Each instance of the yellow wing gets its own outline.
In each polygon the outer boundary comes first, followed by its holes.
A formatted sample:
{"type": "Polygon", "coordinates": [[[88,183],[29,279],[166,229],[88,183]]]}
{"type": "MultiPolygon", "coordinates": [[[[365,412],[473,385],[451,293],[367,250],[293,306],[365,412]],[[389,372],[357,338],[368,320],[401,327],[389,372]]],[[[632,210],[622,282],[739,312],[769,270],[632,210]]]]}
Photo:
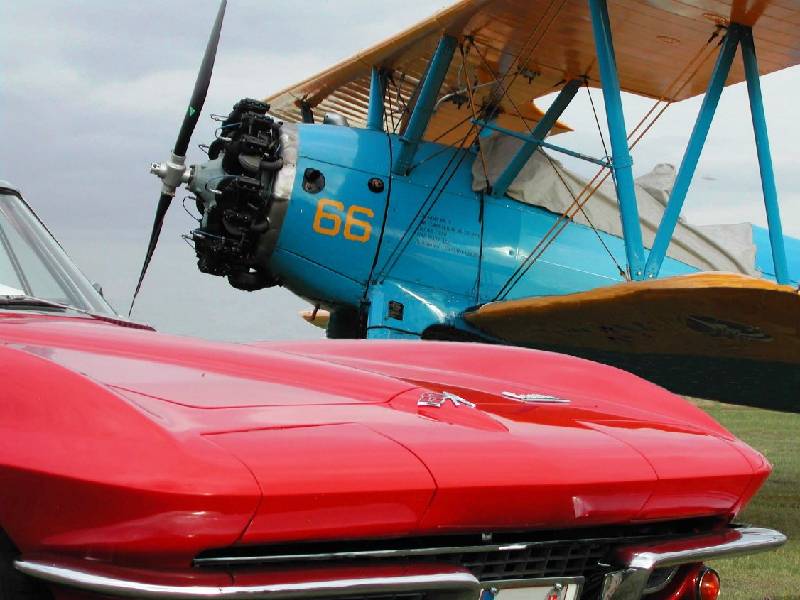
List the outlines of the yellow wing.
{"type": "Polygon", "coordinates": [[[528,298],[488,304],[463,316],[467,321],[482,331],[510,344],[560,351],[605,362],[633,372],[680,393],[738,403],[796,411],[800,411],[796,390],[800,384],[800,294],[795,288],[737,274],[707,272],[639,282],[628,282],[569,295],[528,298]]]}
{"type": "MultiPolygon", "coordinates": [[[[553,91],[562,81],[586,75],[592,85],[598,85],[599,79],[587,0],[462,0],[421,23],[325,71],[267,98],[274,114],[289,122],[301,121],[301,103],[306,102],[319,119],[326,111],[344,114],[353,126],[365,126],[372,66],[390,69],[392,74],[386,98],[388,113],[399,123],[407,116],[401,113],[417,87],[440,36],[445,32],[465,41],[466,62],[457,51],[442,90],[442,96],[466,90],[466,81],[479,84],[475,94],[478,106],[501,84],[508,92],[501,101],[499,125],[519,131],[529,128],[542,115],[532,101],[553,91]]],[[[713,65],[714,45],[708,41],[719,25],[735,22],[753,27],[762,75],[800,63],[800,0],[608,0],[622,90],[640,95],[677,101],[703,93],[713,65]],[[696,71],[692,58],[703,56],[696,71]]],[[[469,129],[469,106],[441,100],[424,138],[452,144],[461,139],[469,129]]],[[[734,62],[727,84],[741,82],[745,77],[739,60],[734,62]]],[[[566,130],[562,124],[554,132],[566,130]]]]}

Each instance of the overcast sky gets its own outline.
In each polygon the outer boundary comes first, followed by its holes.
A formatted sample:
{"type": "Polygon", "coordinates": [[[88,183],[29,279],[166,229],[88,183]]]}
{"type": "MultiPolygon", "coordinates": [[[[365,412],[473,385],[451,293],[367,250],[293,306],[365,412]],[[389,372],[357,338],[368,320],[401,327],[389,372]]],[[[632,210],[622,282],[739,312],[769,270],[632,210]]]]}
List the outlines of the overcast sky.
{"type": "MultiPolygon", "coordinates": [[[[174,142],[217,6],[216,0],[109,2],[104,0],[0,2],[0,176],[17,184],[90,278],[100,281],[118,310],[126,309],[141,263],[160,185],[148,172],[149,162],[164,159],[174,142]]],[[[305,0],[230,0],[205,113],[226,113],[239,97],[262,97],[322,69],[450,4],[442,0],[305,0]]],[[[230,289],[224,280],[197,273],[192,250],[178,237],[192,227],[192,219],[174,203],[135,315],[169,331],[233,339],[318,336],[318,332],[290,315],[306,305],[281,289],[247,294],[230,289]]],[[[727,88],[686,205],[686,218],[697,223],[765,221],[746,95],[742,85],[727,88]]],[[[800,87],[800,71],[796,68],[766,77],[763,82],[786,232],[800,236],[800,164],[796,148],[800,127],[795,108],[800,87]]],[[[700,101],[692,100],[672,107],[637,149],[634,159],[637,176],[661,162],[679,162],[700,101]]],[[[578,131],[560,137],[560,143],[596,154],[600,143],[583,93],[562,118],[578,131]]],[[[213,123],[202,117],[193,139],[189,160],[202,158],[195,145],[212,139],[213,123]]],[[[650,102],[626,96],[629,123],[637,121],[650,102]]]]}

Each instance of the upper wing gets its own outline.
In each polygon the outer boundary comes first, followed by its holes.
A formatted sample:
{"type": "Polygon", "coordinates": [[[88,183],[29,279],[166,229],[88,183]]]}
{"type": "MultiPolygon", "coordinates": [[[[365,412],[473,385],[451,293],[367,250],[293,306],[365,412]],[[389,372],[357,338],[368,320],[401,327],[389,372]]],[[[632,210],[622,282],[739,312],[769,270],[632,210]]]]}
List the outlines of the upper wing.
{"type": "MultiPolygon", "coordinates": [[[[316,113],[337,112],[347,117],[353,126],[365,126],[372,66],[389,69],[392,74],[386,98],[389,123],[396,131],[404,119],[403,108],[408,105],[443,31],[466,41],[466,64],[457,50],[441,94],[460,92],[463,99],[466,81],[486,84],[475,90],[477,106],[489,97],[500,84],[508,90],[500,105],[500,125],[521,131],[529,128],[541,114],[532,101],[553,91],[565,80],[586,75],[593,86],[600,82],[587,0],[461,0],[425,21],[327,70],[268,98],[274,114],[288,121],[301,121],[301,102],[318,109],[316,113]]],[[[713,45],[708,40],[720,24],[732,22],[753,26],[762,75],[800,63],[800,0],[608,0],[622,90],[637,94],[676,101],[704,92],[713,64],[713,45]],[[686,68],[702,49],[709,48],[698,70],[686,68]]],[[[441,101],[426,132],[426,139],[452,144],[461,139],[469,129],[470,106],[441,101]]],[[[727,84],[743,81],[745,75],[739,60],[734,62],[727,84]]]]}

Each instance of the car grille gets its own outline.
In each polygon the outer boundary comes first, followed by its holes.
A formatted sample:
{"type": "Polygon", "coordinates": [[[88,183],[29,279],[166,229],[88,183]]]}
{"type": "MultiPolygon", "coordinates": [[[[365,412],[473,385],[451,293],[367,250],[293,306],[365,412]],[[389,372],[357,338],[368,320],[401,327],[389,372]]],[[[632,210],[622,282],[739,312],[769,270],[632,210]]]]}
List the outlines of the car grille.
{"type": "MultiPolygon", "coordinates": [[[[358,540],[228,548],[204,552],[194,560],[197,567],[276,566],[282,564],[294,567],[330,565],[364,566],[430,563],[443,563],[463,566],[482,582],[521,579],[572,577],[583,576],[585,581],[581,600],[595,600],[599,598],[604,577],[612,568],[614,550],[618,547],[647,540],[666,539],[673,536],[708,532],[719,523],[709,518],[646,525],[544,532],[493,533],[489,536],[473,535],[438,536],[381,540],[358,540]]],[[[424,596],[407,598],[405,596],[396,600],[424,600],[424,596]]]]}
{"type": "MultiPolygon", "coordinates": [[[[410,562],[435,562],[461,565],[473,573],[480,582],[488,582],[511,579],[523,579],[582,576],[586,578],[582,600],[598,597],[605,573],[611,569],[607,565],[614,546],[610,541],[569,541],[537,544],[518,550],[498,550],[478,552],[447,552],[423,556],[407,557],[403,560],[410,562]]],[[[370,559],[374,561],[387,559],[370,559]]]]}

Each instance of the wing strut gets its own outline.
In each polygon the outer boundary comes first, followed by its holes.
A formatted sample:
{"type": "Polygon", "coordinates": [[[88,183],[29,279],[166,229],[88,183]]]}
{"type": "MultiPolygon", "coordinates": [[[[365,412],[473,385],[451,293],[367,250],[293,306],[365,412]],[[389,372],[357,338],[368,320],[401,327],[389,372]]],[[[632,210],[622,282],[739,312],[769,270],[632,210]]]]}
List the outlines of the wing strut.
{"type": "Polygon", "coordinates": [[[454,37],[445,35],[441,38],[434,55],[431,60],[420,90],[419,96],[414,107],[405,131],[401,137],[401,149],[395,160],[392,170],[394,174],[405,175],[412,161],[432,115],[439,92],[444,82],[458,42],[454,37]]]}
{"type": "Polygon", "coordinates": [[[372,67],[368,114],[367,119],[367,128],[376,131],[384,131],[384,98],[386,91],[386,84],[387,82],[386,73],[377,67],[372,67]]]}
{"type": "Polygon", "coordinates": [[[503,172],[494,183],[493,190],[493,195],[500,197],[504,195],[510,185],[537,149],[541,146],[542,142],[556,123],[558,119],[574,98],[582,83],[581,79],[573,79],[564,86],[554,101],[531,133],[531,135],[517,152],[503,172]]]}
{"type": "Polygon", "coordinates": [[[725,36],[712,75],[672,191],[645,267],[646,278],[657,278],[668,248],[694,174],[738,46],[741,43],[750,100],[751,111],[762,181],[762,186],[769,227],[776,278],[781,285],[790,283],[787,264],[776,188],[760,86],[759,75],[751,28],[732,23],[725,36]]]}
{"type": "Polygon", "coordinates": [[[791,281],[788,267],[779,206],[765,114],[760,84],[760,77],[752,29],[742,27],[741,45],[756,145],[762,183],[763,192],[776,279],[779,284],[789,284],[791,281]]]}
{"type": "Polygon", "coordinates": [[[733,61],[739,40],[739,30],[731,27],[725,36],[702,104],[682,161],[667,205],[656,235],[646,266],[646,274],[648,278],[656,278],[673,234],[710,128],[722,91],[733,61]]]}
{"type": "Polygon", "coordinates": [[[631,278],[635,280],[644,279],[644,252],[632,168],[633,161],[630,154],[624,117],[618,73],[606,0],[589,0],[595,43],[612,149],[612,165],[620,211],[627,260],[631,278]]]}

